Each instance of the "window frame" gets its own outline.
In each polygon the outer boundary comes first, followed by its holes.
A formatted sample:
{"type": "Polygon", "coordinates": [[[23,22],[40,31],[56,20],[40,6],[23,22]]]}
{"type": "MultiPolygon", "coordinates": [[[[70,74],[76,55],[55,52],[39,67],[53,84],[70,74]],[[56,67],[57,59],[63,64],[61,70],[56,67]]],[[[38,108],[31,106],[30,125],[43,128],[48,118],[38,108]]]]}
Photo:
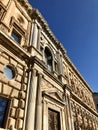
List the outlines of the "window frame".
{"type": "Polygon", "coordinates": [[[19,44],[21,44],[22,37],[20,33],[15,29],[13,27],[11,34],[12,39],[19,44]],[[18,41],[16,40],[15,39],[12,35],[13,33],[18,39],[18,41]]]}
{"type": "Polygon", "coordinates": [[[49,48],[47,47],[45,47],[44,53],[45,63],[47,67],[47,69],[51,72],[53,72],[53,57],[51,52],[49,48]],[[49,61],[49,59],[47,58],[51,57],[51,60],[49,61]],[[50,63],[48,63],[51,62],[51,66],[50,63]],[[46,58],[46,56],[47,56],[47,57],[46,58]],[[50,69],[50,67],[51,67],[51,68],[50,69]]]}
{"type": "Polygon", "coordinates": [[[0,99],[4,99],[8,100],[7,106],[4,116],[5,114],[3,121],[3,127],[0,127],[2,129],[6,129],[7,127],[7,121],[9,113],[11,101],[11,99],[4,97],[6,96],[0,95],[0,99]]]}
{"type": "Polygon", "coordinates": [[[15,20],[17,19],[13,16],[12,15],[10,22],[10,27],[8,28],[11,28],[11,35],[13,30],[14,30],[21,36],[21,40],[19,44],[21,45],[21,44],[24,45],[26,43],[23,44],[22,42],[23,40],[22,39],[26,40],[26,35],[27,33],[25,29],[20,25],[18,20],[15,20]]]}
{"type": "Polygon", "coordinates": [[[42,106],[43,112],[43,130],[48,130],[48,127],[46,129],[46,126],[48,126],[48,115],[48,109],[52,109],[54,111],[58,112],[60,117],[60,130],[63,130],[61,129],[65,130],[66,128],[65,122],[66,124],[65,119],[67,118],[63,115],[65,115],[63,111],[65,106],[65,104],[63,102],[58,100],[54,97],[52,97],[52,93],[49,92],[49,91],[44,91],[43,94],[43,108],[42,106]],[[48,95],[48,92],[50,93],[48,95]]]}
{"type": "Polygon", "coordinates": [[[16,76],[17,75],[16,72],[16,68],[13,66],[9,64],[7,65],[5,65],[3,71],[5,77],[9,80],[13,80],[16,76]],[[7,68],[11,69],[12,73],[12,78],[9,78],[9,76],[7,76],[8,74],[6,76],[5,68],[7,68]]]}

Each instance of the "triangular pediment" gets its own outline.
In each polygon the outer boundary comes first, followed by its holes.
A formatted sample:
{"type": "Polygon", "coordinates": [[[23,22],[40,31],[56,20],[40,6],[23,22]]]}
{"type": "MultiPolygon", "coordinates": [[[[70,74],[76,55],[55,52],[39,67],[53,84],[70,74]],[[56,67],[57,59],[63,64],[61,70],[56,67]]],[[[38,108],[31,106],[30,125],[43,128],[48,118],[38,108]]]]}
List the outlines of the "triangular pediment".
{"type": "Polygon", "coordinates": [[[60,101],[63,101],[62,94],[58,91],[55,89],[50,89],[52,90],[47,90],[43,92],[43,93],[48,95],[53,98],[60,101]]]}

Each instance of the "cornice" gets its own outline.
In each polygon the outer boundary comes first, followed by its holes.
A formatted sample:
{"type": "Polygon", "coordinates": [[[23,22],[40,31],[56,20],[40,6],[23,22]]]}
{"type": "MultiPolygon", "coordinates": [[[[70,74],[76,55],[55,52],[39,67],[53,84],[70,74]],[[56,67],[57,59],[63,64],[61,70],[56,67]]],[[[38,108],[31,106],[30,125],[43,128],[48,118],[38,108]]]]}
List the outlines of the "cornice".
{"type": "Polygon", "coordinates": [[[76,73],[79,77],[89,90],[93,93],[93,91],[86,81],[77,69],[70,59],[67,55],[64,55],[64,57],[67,61],[70,66],[72,67],[73,71],[77,72],[76,73]]]}
{"type": "Polygon", "coordinates": [[[66,51],[62,44],[60,43],[53,33],[49,27],[47,22],[43,17],[41,13],[40,13],[38,9],[33,8],[31,18],[33,19],[31,20],[35,19],[39,20],[38,21],[41,25],[47,35],[51,40],[57,47],[57,48],[61,50],[62,53],[66,54],[66,51]]]}
{"type": "MultiPolygon", "coordinates": [[[[28,1],[28,0],[17,0],[25,9],[30,16],[33,8],[32,7],[28,1]]],[[[16,0],[15,0],[16,1],[16,0]]]]}
{"type": "Polygon", "coordinates": [[[43,28],[48,37],[53,41],[54,44],[55,42],[55,46],[56,45],[58,49],[60,49],[63,54],[66,54],[66,51],[62,44],[60,43],[53,33],[49,27],[47,22],[39,11],[39,10],[32,7],[27,0],[18,0],[23,7],[24,7],[31,18],[33,21],[33,19],[37,19],[43,28]]]}

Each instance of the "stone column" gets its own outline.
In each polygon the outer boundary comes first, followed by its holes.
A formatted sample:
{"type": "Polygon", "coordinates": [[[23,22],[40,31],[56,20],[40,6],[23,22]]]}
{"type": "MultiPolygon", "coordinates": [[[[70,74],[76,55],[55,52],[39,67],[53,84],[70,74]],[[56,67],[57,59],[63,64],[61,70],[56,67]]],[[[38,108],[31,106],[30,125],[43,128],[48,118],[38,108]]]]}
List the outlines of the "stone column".
{"type": "Polygon", "coordinates": [[[35,125],[35,130],[42,130],[42,97],[41,86],[42,74],[39,73],[38,76],[38,80],[37,91],[37,95],[36,100],[37,98],[36,105],[36,112],[35,125]]]}
{"type": "Polygon", "coordinates": [[[31,78],[30,86],[29,93],[28,105],[27,112],[26,125],[26,129],[24,130],[34,130],[35,116],[35,111],[36,97],[37,82],[37,78],[36,73],[37,72],[34,68],[32,71],[31,78]]]}
{"type": "Polygon", "coordinates": [[[37,43],[38,39],[37,40],[38,36],[38,31],[37,24],[35,22],[34,25],[32,37],[32,45],[36,48],[37,47],[37,43]]]}

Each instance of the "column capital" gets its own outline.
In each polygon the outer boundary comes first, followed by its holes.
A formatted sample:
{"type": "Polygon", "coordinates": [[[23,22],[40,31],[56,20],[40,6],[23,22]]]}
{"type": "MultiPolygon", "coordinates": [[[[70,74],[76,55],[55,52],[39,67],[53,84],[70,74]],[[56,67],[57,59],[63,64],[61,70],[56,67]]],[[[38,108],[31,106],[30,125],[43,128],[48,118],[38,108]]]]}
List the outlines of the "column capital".
{"type": "Polygon", "coordinates": [[[37,70],[35,68],[31,68],[31,71],[35,77],[37,74],[37,70]]]}

